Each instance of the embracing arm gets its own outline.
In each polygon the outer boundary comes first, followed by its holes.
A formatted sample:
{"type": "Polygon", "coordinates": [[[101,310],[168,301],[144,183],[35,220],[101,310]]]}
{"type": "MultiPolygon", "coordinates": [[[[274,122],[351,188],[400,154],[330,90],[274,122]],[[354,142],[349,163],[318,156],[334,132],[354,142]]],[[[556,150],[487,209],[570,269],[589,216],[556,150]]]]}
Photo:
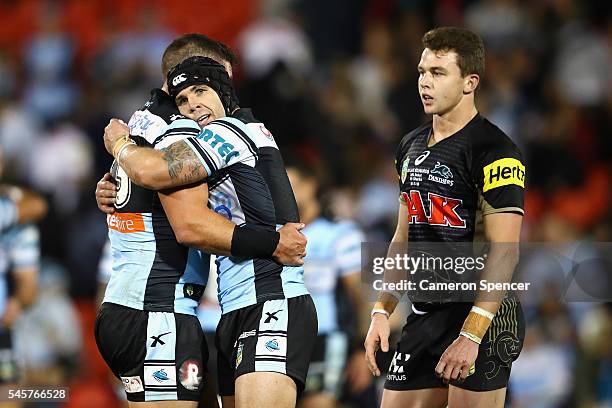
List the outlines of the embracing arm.
{"type": "Polygon", "coordinates": [[[170,191],[159,191],[159,197],[165,212],[170,222],[178,242],[211,253],[219,255],[230,255],[232,247],[232,239],[236,225],[210,209],[204,204],[208,199],[208,191],[206,183],[170,191]]]}
{"type": "Polygon", "coordinates": [[[172,188],[197,182],[205,179],[208,175],[206,169],[186,142],[181,140],[161,150],[133,145],[125,145],[116,157],[119,164],[133,182],[148,189],[157,190],[172,188]]]}
{"type": "Polygon", "coordinates": [[[129,129],[126,124],[119,120],[113,118],[105,128],[104,141],[107,151],[112,154],[131,180],[138,185],[153,190],[161,190],[194,183],[205,179],[208,175],[206,169],[193,151],[184,140],[176,142],[164,149],[158,150],[147,147],[139,147],[129,138],[129,129]]]}

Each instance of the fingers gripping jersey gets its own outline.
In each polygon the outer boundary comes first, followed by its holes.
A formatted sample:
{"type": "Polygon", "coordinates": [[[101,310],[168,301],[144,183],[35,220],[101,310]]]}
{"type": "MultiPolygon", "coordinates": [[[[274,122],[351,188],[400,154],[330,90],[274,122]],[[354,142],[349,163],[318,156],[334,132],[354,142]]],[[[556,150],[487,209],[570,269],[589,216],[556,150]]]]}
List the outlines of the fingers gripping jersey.
{"type": "Polygon", "coordinates": [[[523,214],[525,167],[519,150],[501,130],[478,114],[460,131],[430,147],[428,143],[432,129],[431,122],[418,128],[404,137],[396,154],[396,168],[399,178],[401,203],[408,206],[409,228],[409,241],[436,242],[473,241],[475,235],[477,215],[485,215],[498,212],[512,212],[523,214]]]}
{"type": "MultiPolygon", "coordinates": [[[[234,115],[213,121],[203,129],[199,135],[185,139],[206,168],[209,175],[207,179],[209,190],[209,207],[238,225],[248,224],[270,230],[288,222],[299,222],[297,206],[284,166],[281,154],[271,134],[264,125],[255,119],[249,109],[240,109],[234,115]]],[[[297,297],[308,293],[303,282],[303,269],[299,267],[284,267],[269,259],[242,259],[218,255],[218,298],[224,314],[237,309],[269,300],[297,297]]]]}
{"type": "MultiPolygon", "coordinates": [[[[122,169],[115,162],[111,171],[118,185],[116,212],[107,217],[111,245],[112,271],[105,295],[104,301],[118,304],[141,310],[163,312],[174,312],[194,315],[207,280],[209,267],[208,255],[179,244],[156,193],[133,184],[122,169]]],[[[149,146],[158,149],[178,140],[199,134],[200,129],[196,123],[180,115],[172,99],[163,91],[156,89],[144,107],[133,115],[129,122],[131,136],[139,146],[149,146]]]]}
{"type": "Polygon", "coordinates": [[[319,218],[306,226],[303,232],[308,237],[307,250],[307,255],[305,259],[304,270],[305,283],[314,301],[317,313],[319,334],[326,334],[338,329],[336,298],[335,290],[339,279],[345,276],[359,272],[361,267],[361,242],[366,239],[355,223],[348,221],[335,222],[324,218],[319,218]]]}

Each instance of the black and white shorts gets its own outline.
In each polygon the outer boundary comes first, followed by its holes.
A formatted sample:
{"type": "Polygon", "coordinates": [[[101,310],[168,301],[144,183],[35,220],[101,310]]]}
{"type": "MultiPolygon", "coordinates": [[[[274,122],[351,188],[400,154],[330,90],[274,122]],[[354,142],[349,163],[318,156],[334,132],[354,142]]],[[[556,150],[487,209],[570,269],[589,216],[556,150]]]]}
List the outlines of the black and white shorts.
{"type": "Polygon", "coordinates": [[[100,307],[95,324],[95,337],[100,353],[114,374],[122,380],[128,400],[134,402],[176,400],[198,401],[207,375],[206,368],[208,352],[203,332],[196,316],[165,312],[148,312],[110,303],[105,303],[100,307]]]}
{"type": "MultiPolygon", "coordinates": [[[[401,391],[445,387],[449,387],[435,374],[435,368],[444,351],[458,336],[465,319],[472,307],[472,303],[455,303],[450,306],[421,315],[414,313],[409,315],[389,368],[385,384],[385,389],[401,391]]],[[[475,365],[475,373],[467,377],[463,382],[451,381],[450,385],[473,391],[489,391],[507,387],[513,361],[518,357],[523,345],[525,325],[519,300],[506,298],[502,303],[480,345],[475,365]]]]}
{"type": "Polygon", "coordinates": [[[317,336],[311,364],[309,368],[304,391],[304,395],[309,394],[324,393],[335,397],[339,397],[342,390],[342,386],[344,371],[348,357],[349,341],[347,333],[339,331],[327,333],[317,336]]]}
{"type": "Polygon", "coordinates": [[[255,372],[275,372],[284,374],[292,378],[300,391],[303,389],[317,334],[317,319],[316,310],[310,295],[302,295],[295,298],[270,300],[233,311],[223,315],[217,329],[216,339],[218,380],[220,395],[230,396],[235,394],[235,379],[244,374],[255,372]]]}

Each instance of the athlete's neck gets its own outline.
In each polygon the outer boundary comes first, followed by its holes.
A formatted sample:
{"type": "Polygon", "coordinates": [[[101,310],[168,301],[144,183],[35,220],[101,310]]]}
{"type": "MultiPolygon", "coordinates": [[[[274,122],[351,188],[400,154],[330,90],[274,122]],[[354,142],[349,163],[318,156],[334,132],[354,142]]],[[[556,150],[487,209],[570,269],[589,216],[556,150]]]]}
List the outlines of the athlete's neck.
{"type": "Polygon", "coordinates": [[[444,139],[453,135],[467,125],[478,113],[473,101],[468,101],[464,99],[450,111],[441,115],[435,114],[433,116],[433,128],[432,136],[430,140],[430,145],[437,143],[444,139]]]}
{"type": "Polygon", "coordinates": [[[301,222],[308,225],[309,224],[319,217],[321,211],[319,203],[315,200],[311,200],[299,208],[300,214],[301,222]]]}

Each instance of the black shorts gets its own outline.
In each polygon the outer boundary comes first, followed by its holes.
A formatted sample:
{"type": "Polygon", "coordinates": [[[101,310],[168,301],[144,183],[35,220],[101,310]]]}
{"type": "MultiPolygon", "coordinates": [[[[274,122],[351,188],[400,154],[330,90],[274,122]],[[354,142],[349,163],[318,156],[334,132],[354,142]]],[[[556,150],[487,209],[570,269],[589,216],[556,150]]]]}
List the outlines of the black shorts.
{"type": "Polygon", "coordinates": [[[19,377],[18,374],[18,369],[12,345],[12,333],[10,329],[0,326],[0,384],[13,384],[17,383],[19,377]]]}
{"type": "Polygon", "coordinates": [[[299,392],[303,389],[317,333],[317,321],[316,310],[310,295],[302,295],[295,298],[270,300],[233,311],[223,315],[217,329],[215,344],[218,352],[217,359],[217,368],[220,396],[230,396],[235,394],[235,379],[241,375],[253,372],[278,372],[290,377],[295,381],[299,392]]]}
{"type": "Polygon", "coordinates": [[[128,400],[132,402],[174,400],[198,401],[206,376],[206,366],[208,354],[205,338],[198,319],[194,316],[175,313],[143,311],[111,303],[105,303],[100,307],[95,324],[95,338],[100,353],[114,374],[123,382],[128,400]]]}
{"type": "Polygon", "coordinates": [[[339,398],[342,388],[343,375],[347,360],[349,343],[347,334],[339,331],[335,331],[317,336],[314,349],[307,376],[304,392],[304,397],[308,394],[323,393],[339,398]]]}
{"type": "MultiPolygon", "coordinates": [[[[389,368],[385,385],[385,389],[401,391],[443,387],[448,387],[434,372],[441,356],[446,349],[458,336],[461,328],[472,306],[470,303],[457,303],[450,306],[421,315],[413,313],[408,318],[389,368]]],[[[512,363],[518,357],[523,345],[525,326],[521,306],[517,300],[506,298],[502,303],[481,343],[475,365],[475,373],[469,376],[464,382],[451,381],[451,384],[460,388],[473,391],[489,391],[507,387],[512,363]]]]}

